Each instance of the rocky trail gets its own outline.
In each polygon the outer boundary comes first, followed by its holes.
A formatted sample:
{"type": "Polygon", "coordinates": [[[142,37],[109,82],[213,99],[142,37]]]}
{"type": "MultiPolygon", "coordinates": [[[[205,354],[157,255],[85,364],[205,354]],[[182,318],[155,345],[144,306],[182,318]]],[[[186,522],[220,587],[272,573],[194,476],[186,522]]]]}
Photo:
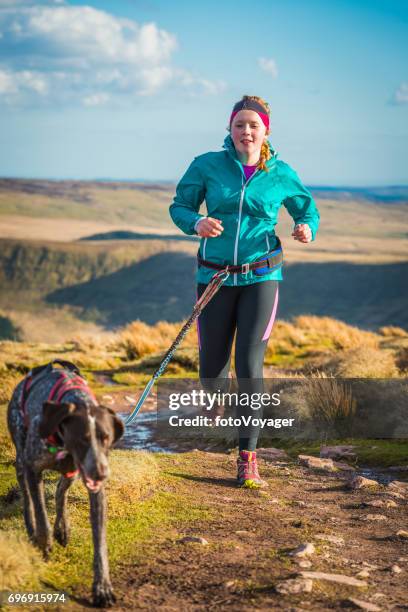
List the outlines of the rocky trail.
{"type": "Polygon", "coordinates": [[[279,453],[261,453],[260,469],[269,486],[261,490],[243,490],[235,487],[235,455],[196,451],[158,456],[165,491],[176,492],[195,507],[208,509],[208,519],[173,527],[172,532],[156,533],[147,546],[143,560],[136,565],[122,565],[115,573],[114,582],[118,599],[116,609],[179,611],[224,610],[341,610],[345,608],[369,610],[408,610],[408,534],[407,513],[408,483],[395,480],[386,485],[373,486],[364,478],[341,471],[332,472],[325,462],[309,467],[284,457],[279,453]]]}

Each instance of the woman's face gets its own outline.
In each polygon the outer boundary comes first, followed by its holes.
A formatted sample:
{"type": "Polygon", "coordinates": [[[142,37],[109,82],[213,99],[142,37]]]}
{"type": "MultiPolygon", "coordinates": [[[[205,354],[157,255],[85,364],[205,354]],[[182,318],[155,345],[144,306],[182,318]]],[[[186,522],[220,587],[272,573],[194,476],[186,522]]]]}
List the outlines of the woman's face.
{"type": "Polygon", "coordinates": [[[260,153],[261,147],[266,135],[266,128],[259,115],[255,111],[249,110],[240,110],[235,116],[231,125],[231,135],[235,148],[237,152],[249,157],[253,156],[260,153]]]}

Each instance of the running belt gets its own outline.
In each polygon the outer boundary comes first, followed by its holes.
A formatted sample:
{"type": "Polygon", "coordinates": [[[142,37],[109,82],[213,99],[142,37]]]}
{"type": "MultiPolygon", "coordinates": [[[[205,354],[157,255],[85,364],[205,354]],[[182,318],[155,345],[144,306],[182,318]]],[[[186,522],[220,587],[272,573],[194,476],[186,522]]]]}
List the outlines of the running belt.
{"type": "Polygon", "coordinates": [[[197,254],[198,265],[217,270],[228,270],[229,273],[236,274],[247,274],[248,272],[262,268],[274,269],[283,264],[283,252],[279,238],[277,238],[279,247],[272,251],[265,257],[255,262],[241,264],[239,265],[219,264],[206,260],[202,259],[199,252],[197,254]]]}

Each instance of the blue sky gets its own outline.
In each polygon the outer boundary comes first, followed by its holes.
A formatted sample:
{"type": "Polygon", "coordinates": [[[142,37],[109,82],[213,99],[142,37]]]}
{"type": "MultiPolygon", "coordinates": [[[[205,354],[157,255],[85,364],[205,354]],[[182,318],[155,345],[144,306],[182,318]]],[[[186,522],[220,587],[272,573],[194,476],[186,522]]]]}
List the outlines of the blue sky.
{"type": "Polygon", "coordinates": [[[232,104],[245,93],[262,95],[272,107],[272,142],[282,158],[292,165],[307,184],[348,185],[408,184],[408,69],[407,65],[408,3],[404,1],[293,0],[223,1],[207,0],[201,4],[179,0],[41,1],[0,0],[0,176],[67,178],[111,178],[177,180],[195,155],[221,148],[232,104]]]}

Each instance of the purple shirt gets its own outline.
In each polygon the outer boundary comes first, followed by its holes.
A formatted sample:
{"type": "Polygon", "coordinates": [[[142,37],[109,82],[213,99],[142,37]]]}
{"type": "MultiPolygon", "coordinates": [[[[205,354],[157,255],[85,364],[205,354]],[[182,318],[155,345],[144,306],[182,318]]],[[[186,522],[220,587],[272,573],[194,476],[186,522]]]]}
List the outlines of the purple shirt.
{"type": "Polygon", "coordinates": [[[254,173],[257,169],[257,165],[243,165],[244,174],[247,182],[249,179],[254,173]]]}

